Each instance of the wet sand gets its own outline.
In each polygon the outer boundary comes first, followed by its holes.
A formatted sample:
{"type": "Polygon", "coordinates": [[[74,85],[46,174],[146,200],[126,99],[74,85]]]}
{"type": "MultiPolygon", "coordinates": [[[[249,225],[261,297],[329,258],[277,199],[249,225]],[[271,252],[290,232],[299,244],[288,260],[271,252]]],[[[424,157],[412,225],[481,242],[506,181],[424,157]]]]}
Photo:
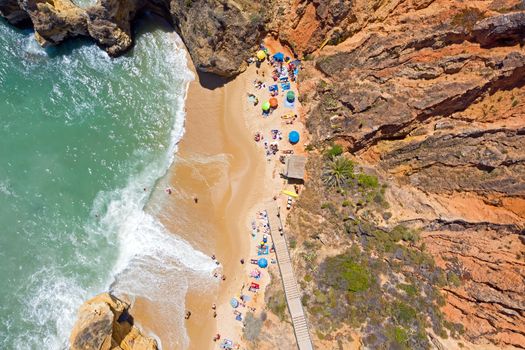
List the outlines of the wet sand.
{"type": "MultiPolygon", "coordinates": [[[[190,83],[186,104],[185,133],[179,145],[175,160],[167,176],[172,193],[169,197],[161,186],[154,191],[153,197],[165,196],[161,212],[157,215],[167,229],[188,241],[195,248],[210,256],[214,254],[221,265],[221,273],[227,277],[225,281],[211,277],[212,281],[201,280],[190,284],[195,289],[190,289],[185,300],[185,309],[192,312],[190,319],[184,321],[190,340],[189,349],[211,349],[216,344],[211,340],[216,333],[216,322],[224,319],[225,315],[220,314],[214,320],[211,306],[214,302],[221,313],[219,306],[227,304],[232,295],[238,294],[238,286],[242,283],[243,271],[240,260],[249,256],[249,211],[256,204],[264,186],[264,158],[253,142],[252,135],[247,128],[243,112],[244,103],[246,99],[246,75],[224,84],[219,78],[206,75],[199,76],[195,73],[196,80],[190,83]]],[[[143,299],[137,299],[133,308],[136,321],[147,331],[151,331],[160,337],[164,349],[180,348],[172,342],[174,329],[169,320],[163,313],[162,306],[153,304],[143,299]]],[[[172,317],[182,317],[179,313],[172,317]]]]}

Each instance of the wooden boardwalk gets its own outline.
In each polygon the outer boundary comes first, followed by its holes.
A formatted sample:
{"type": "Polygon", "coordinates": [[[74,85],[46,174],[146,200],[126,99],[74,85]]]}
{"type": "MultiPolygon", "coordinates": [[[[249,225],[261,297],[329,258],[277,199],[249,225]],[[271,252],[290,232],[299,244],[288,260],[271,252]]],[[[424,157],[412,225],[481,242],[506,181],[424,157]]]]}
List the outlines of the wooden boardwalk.
{"type": "Polygon", "coordinates": [[[299,350],[313,350],[313,347],[308,328],[307,321],[301,302],[301,294],[296,281],[285,236],[280,234],[279,229],[281,222],[278,216],[278,209],[274,203],[271,203],[267,209],[271,234],[276,253],[278,263],[281,275],[288,307],[292,320],[297,343],[299,350]]]}

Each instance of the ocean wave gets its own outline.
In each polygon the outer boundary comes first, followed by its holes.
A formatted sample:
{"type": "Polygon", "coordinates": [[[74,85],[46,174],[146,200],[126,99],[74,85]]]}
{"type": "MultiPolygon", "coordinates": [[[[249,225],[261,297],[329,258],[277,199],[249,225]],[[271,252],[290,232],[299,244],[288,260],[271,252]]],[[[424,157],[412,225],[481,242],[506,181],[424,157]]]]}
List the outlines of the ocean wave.
{"type": "MultiPolygon", "coordinates": [[[[168,305],[178,317],[173,317],[179,337],[178,344],[185,348],[188,343],[183,320],[184,298],[189,286],[195,283],[214,283],[210,277],[215,265],[210,258],[167,229],[152,215],[144,210],[150,199],[150,192],[169,169],[184,131],[184,104],[187,86],[193,75],[187,68],[186,54],[181,41],[174,33],[147,33],[139,37],[132,53],[117,59],[109,58],[105,52],[91,44],[77,44],[64,48],[42,49],[35,42],[33,36],[8,29],[19,45],[9,46],[7,55],[14,60],[23,57],[15,67],[0,62],[0,71],[10,72],[14,69],[41,90],[49,91],[43,105],[38,106],[41,118],[55,119],[76,127],[81,126],[96,133],[103,127],[96,122],[97,118],[127,122],[130,134],[126,135],[137,147],[130,150],[126,160],[108,161],[86,144],[86,150],[66,144],[64,154],[71,159],[72,164],[78,164],[79,152],[87,152],[81,156],[89,159],[91,165],[85,168],[91,177],[97,172],[96,165],[124,178],[119,186],[99,191],[92,203],[88,217],[74,223],[62,222],[68,218],[55,216],[52,211],[59,208],[34,207],[38,214],[33,219],[43,221],[31,223],[31,230],[44,223],[63,228],[63,233],[44,228],[40,237],[49,244],[72,251],[73,261],[66,261],[46,255],[43,263],[17,290],[17,302],[20,306],[15,316],[11,307],[0,319],[0,330],[8,333],[0,342],[0,348],[29,349],[64,349],[79,306],[90,297],[105,290],[144,298],[168,305]],[[136,98],[137,92],[150,82],[142,80],[141,72],[146,69],[157,77],[155,90],[147,104],[136,98]],[[118,113],[123,109],[141,111],[137,119],[118,113]],[[71,107],[62,114],[56,115],[53,111],[64,103],[71,107]],[[49,84],[47,77],[56,75],[57,70],[61,71],[60,79],[49,84]],[[125,83],[115,78],[116,73],[131,77],[125,83]],[[98,106],[98,100],[111,100],[112,106],[98,106]],[[102,75],[105,79],[95,79],[95,75],[102,75]],[[90,274],[98,271],[97,277],[90,274]]],[[[117,130],[109,129],[108,133],[108,148],[113,143],[121,149],[122,137],[117,130]]],[[[6,197],[14,194],[8,179],[0,184],[0,194],[6,197]]],[[[108,175],[100,176],[101,186],[111,183],[108,175]]],[[[13,77],[2,73],[0,84],[13,77]]],[[[38,231],[26,233],[36,240],[38,231]]],[[[7,27],[0,26],[1,35],[8,31],[7,27]]],[[[51,164],[61,164],[57,160],[47,159],[51,164]]],[[[50,169],[44,176],[54,177],[50,169]]],[[[62,178],[52,178],[61,182],[62,178]]]]}

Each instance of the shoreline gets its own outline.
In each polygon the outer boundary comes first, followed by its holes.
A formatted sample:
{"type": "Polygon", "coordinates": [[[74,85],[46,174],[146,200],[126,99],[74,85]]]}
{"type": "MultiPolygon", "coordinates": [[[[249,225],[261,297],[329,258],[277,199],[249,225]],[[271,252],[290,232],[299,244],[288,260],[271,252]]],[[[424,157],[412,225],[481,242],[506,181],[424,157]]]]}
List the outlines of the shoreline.
{"type": "MultiPolygon", "coordinates": [[[[216,332],[218,323],[222,323],[227,310],[222,310],[222,304],[228,304],[228,295],[235,294],[242,277],[240,258],[248,258],[249,250],[248,232],[249,223],[247,213],[256,203],[262,189],[263,173],[260,169],[265,161],[254,145],[244,121],[243,104],[237,101],[245,96],[244,79],[240,77],[214,89],[207,88],[202,85],[221,85],[220,78],[197,74],[188,54],[188,66],[193,72],[195,79],[189,82],[186,94],[184,134],[178,144],[175,158],[164,179],[160,181],[152,196],[164,196],[163,182],[167,182],[174,192],[168,199],[162,199],[162,210],[157,217],[168,230],[186,240],[196,249],[210,256],[215,255],[220,263],[220,274],[227,276],[225,281],[203,281],[210,284],[209,291],[190,286],[186,295],[185,308],[193,313],[190,319],[184,322],[189,339],[189,349],[211,349],[214,345],[212,339],[216,332]],[[212,303],[217,305],[217,319],[213,318],[212,303]],[[193,200],[198,197],[198,204],[193,200]]],[[[162,341],[163,349],[171,349],[173,345],[166,341],[172,329],[164,321],[159,322],[150,304],[142,298],[137,298],[133,310],[137,322],[147,331],[155,333],[162,341]]]]}
{"type": "MultiPolygon", "coordinates": [[[[220,264],[217,278],[212,277],[189,281],[183,308],[191,312],[191,318],[182,321],[189,339],[189,344],[173,338],[180,337],[163,308],[138,297],[133,308],[135,318],[146,332],[154,333],[161,340],[163,349],[185,348],[202,350],[219,348],[220,341],[228,338],[238,344],[244,344],[242,332],[243,322],[235,321],[234,311],[242,312],[243,321],[250,309],[258,317],[263,310],[265,289],[270,282],[269,270],[262,269],[262,277],[257,281],[262,287],[256,294],[246,292],[251,281],[249,277],[254,268],[249,259],[258,258],[256,243],[263,239],[264,228],[252,238],[250,224],[256,220],[258,225],[262,225],[256,214],[266,209],[268,202],[285,208],[287,196],[280,196],[281,190],[286,189],[286,182],[279,175],[282,166],[279,162],[279,154],[265,157],[263,142],[254,142],[254,134],[261,132],[265,134],[265,141],[272,142],[271,129],[283,130],[281,145],[286,149],[293,149],[296,154],[302,153],[303,140],[294,146],[287,143],[286,134],[294,128],[302,133],[304,129],[300,117],[293,127],[280,117],[291,112],[299,114],[301,106],[297,100],[293,108],[281,106],[269,117],[261,117],[261,103],[256,106],[248,102],[247,95],[253,93],[262,101],[269,99],[268,88],[256,89],[253,82],[260,80],[270,83],[272,67],[266,60],[259,69],[253,64],[245,71],[232,80],[227,81],[212,75],[198,73],[187,53],[188,68],[194,73],[194,80],[190,81],[186,90],[185,107],[184,133],[178,144],[173,163],[164,178],[160,180],[152,194],[156,199],[161,195],[161,210],[156,216],[169,231],[190,243],[192,247],[210,256],[215,255],[220,264]],[[244,294],[249,294],[250,302],[244,302],[236,311],[230,305],[230,298],[238,298],[244,294]],[[165,195],[164,184],[173,190],[173,195],[165,195]],[[216,334],[221,334],[221,340],[217,342],[212,341],[216,334]],[[213,304],[217,305],[214,318],[213,304]]],[[[289,51],[277,42],[267,38],[266,44],[272,52],[283,51],[288,55],[289,51]]],[[[276,268],[274,252],[264,257],[272,261],[272,269],[276,268]]],[[[297,92],[296,83],[292,83],[292,89],[297,92]]],[[[284,99],[284,91],[276,97],[284,99]]],[[[183,318],[183,313],[171,315],[183,318]]]]}

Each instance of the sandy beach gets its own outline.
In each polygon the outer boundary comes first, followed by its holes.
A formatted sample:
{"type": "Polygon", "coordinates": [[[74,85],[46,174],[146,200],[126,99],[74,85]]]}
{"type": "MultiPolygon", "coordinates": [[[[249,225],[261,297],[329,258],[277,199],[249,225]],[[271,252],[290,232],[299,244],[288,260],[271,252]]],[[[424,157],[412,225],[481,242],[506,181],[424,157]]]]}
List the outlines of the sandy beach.
{"type": "MultiPolygon", "coordinates": [[[[233,80],[227,82],[213,76],[194,73],[196,78],[190,84],[186,101],[186,112],[185,133],[180,143],[175,161],[168,174],[169,186],[173,191],[172,195],[167,196],[164,188],[156,188],[154,195],[168,197],[159,216],[165,226],[192,244],[192,246],[210,256],[215,255],[220,264],[215,286],[193,283],[185,301],[185,309],[191,311],[191,316],[185,323],[189,338],[189,349],[208,349],[219,348],[220,341],[213,342],[213,337],[217,334],[242,346],[242,323],[236,320],[229,302],[232,297],[240,297],[242,286],[248,286],[250,282],[249,274],[255,267],[249,263],[250,258],[257,257],[256,245],[263,237],[252,237],[251,223],[255,221],[257,213],[265,209],[265,205],[276,196],[281,206],[286,207],[286,196],[278,196],[286,184],[278,174],[283,165],[279,163],[279,154],[265,157],[264,141],[254,142],[254,135],[259,131],[269,143],[272,129],[282,130],[282,143],[287,142],[287,148],[300,152],[303,142],[292,147],[286,140],[287,129],[303,130],[298,120],[294,125],[286,125],[280,116],[297,110],[298,106],[293,109],[280,107],[269,116],[263,119],[260,102],[256,107],[247,100],[248,93],[254,94],[261,102],[269,98],[268,88],[255,89],[254,84],[256,80],[271,82],[272,67],[265,61],[259,69],[253,64],[243,73],[233,80]],[[216,304],[216,318],[212,308],[216,304]]],[[[151,305],[147,300],[136,300],[134,307],[137,322],[144,328],[160,337],[164,349],[179,348],[173,341],[173,330],[168,319],[158,320],[159,305],[151,305]]],[[[248,308],[254,308],[257,314],[263,309],[264,297],[264,288],[269,282],[269,276],[265,269],[257,282],[262,288],[239,310],[244,316],[248,308]]],[[[278,43],[270,43],[269,48],[274,52],[282,49],[278,43]]],[[[270,253],[268,260],[273,260],[274,256],[270,253]]]]}

